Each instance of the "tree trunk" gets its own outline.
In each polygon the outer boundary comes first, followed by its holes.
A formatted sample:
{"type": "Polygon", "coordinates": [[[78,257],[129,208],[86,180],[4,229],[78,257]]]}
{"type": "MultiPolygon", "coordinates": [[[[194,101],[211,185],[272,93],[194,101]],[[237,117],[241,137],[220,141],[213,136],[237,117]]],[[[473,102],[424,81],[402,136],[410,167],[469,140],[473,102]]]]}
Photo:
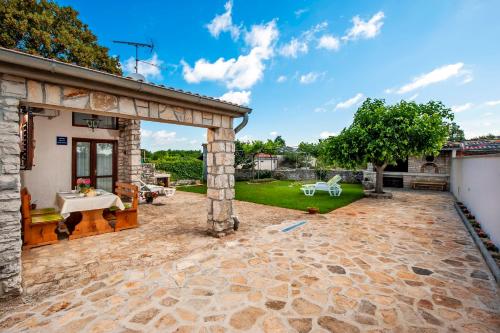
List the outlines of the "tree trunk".
{"type": "Polygon", "coordinates": [[[375,165],[376,171],[376,178],[375,193],[384,193],[383,190],[383,174],[385,169],[387,165],[385,162],[383,165],[375,165]]]}

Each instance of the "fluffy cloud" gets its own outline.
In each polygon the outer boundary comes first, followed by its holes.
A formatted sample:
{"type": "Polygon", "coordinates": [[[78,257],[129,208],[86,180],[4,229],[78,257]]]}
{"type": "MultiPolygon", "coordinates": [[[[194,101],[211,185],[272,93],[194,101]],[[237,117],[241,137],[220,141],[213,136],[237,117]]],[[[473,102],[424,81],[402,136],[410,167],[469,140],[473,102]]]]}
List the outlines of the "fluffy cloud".
{"type": "Polygon", "coordinates": [[[212,36],[218,38],[221,32],[229,32],[234,40],[238,39],[240,32],[240,27],[233,25],[232,18],[232,2],[231,0],[226,3],[224,7],[226,11],[222,14],[216,15],[212,21],[208,24],[206,26],[212,36]]]}
{"type": "Polygon", "coordinates": [[[300,54],[306,54],[308,51],[308,47],[307,43],[303,41],[300,41],[296,38],[292,38],[292,40],[288,43],[284,45],[280,48],[279,53],[283,56],[287,57],[296,58],[300,54]]]}
{"type": "Polygon", "coordinates": [[[270,59],[273,54],[274,45],[279,35],[274,19],[266,24],[252,26],[251,30],[245,33],[245,43],[252,48],[248,54],[226,60],[223,58],[219,58],[214,62],[210,62],[204,59],[197,60],[193,68],[183,60],[182,62],[184,79],[190,83],[197,83],[203,81],[221,81],[230,89],[248,89],[262,79],[265,66],[264,61],[270,59]]]}
{"type": "MultiPolygon", "coordinates": [[[[433,84],[447,80],[454,77],[467,76],[471,75],[469,71],[464,70],[464,63],[460,62],[459,63],[446,65],[437,68],[428,73],[423,74],[414,78],[410,83],[404,85],[396,90],[397,93],[402,94],[410,92],[427,86],[433,84]]],[[[386,92],[391,93],[395,90],[393,89],[387,89],[386,92]]]]}
{"type": "Polygon", "coordinates": [[[236,104],[241,105],[248,105],[250,102],[251,91],[230,91],[228,92],[227,92],[219,98],[222,100],[236,104]]]}
{"type": "Polygon", "coordinates": [[[493,106],[500,105],[500,100],[491,100],[493,101],[489,101],[485,102],[485,105],[490,107],[493,106]]]}
{"type": "MultiPolygon", "coordinates": [[[[156,79],[160,80],[163,78],[161,72],[161,67],[164,62],[157,57],[159,56],[155,53],[153,53],[151,58],[143,60],[138,63],[138,72],[144,76],[147,80],[152,79],[156,79]]],[[[121,65],[124,69],[125,73],[135,73],[135,57],[130,57],[121,65]]]]}
{"type": "Polygon", "coordinates": [[[324,49],[337,51],[340,47],[340,43],[339,39],[331,35],[326,34],[321,37],[318,42],[317,48],[324,48],[324,49]]]}
{"type": "Polygon", "coordinates": [[[298,18],[303,14],[309,11],[309,9],[307,8],[303,8],[296,10],[294,13],[297,18],[298,18]]]}
{"type": "Polygon", "coordinates": [[[342,102],[339,102],[335,107],[335,109],[346,109],[351,107],[360,103],[364,97],[365,96],[361,93],[358,93],[353,97],[342,102]]]}
{"type": "Polygon", "coordinates": [[[299,81],[303,84],[309,84],[313,83],[322,75],[321,73],[313,72],[309,72],[309,73],[301,75],[299,81]]]}
{"type": "Polygon", "coordinates": [[[410,101],[414,101],[419,95],[419,93],[415,93],[415,94],[411,96],[406,100],[410,101]]]}
{"type": "Polygon", "coordinates": [[[456,113],[462,112],[470,109],[474,105],[471,103],[464,103],[466,104],[459,105],[455,105],[451,107],[452,111],[456,113]]]}
{"type": "Polygon", "coordinates": [[[279,54],[285,57],[297,58],[301,54],[307,54],[309,50],[309,44],[313,41],[317,39],[316,35],[320,32],[324,30],[328,27],[328,22],[324,21],[313,26],[309,29],[301,33],[299,37],[294,37],[287,43],[283,45],[279,48],[279,54]]]}
{"type": "Polygon", "coordinates": [[[319,136],[321,139],[325,139],[331,136],[335,136],[336,134],[335,132],[323,131],[322,131],[319,136]]]}
{"type": "Polygon", "coordinates": [[[284,75],[281,75],[281,77],[280,75],[276,81],[279,83],[282,83],[286,81],[287,79],[288,78],[284,75]]]}
{"type": "Polygon", "coordinates": [[[178,149],[185,148],[186,144],[195,145],[186,138],[184,137],[177,137],[177,133],[172,131],[162,130],[150,130],[141,128],[141,147],[153,151],[164,149],[178,149]]]}
{"type": "Polygon", "coordinates": [[[341,38],[346,41],[348,40],[367,39],[373,38],[379,34],[381,29],[383,25],[384,13],[381,11],[379,11],[367,21],[362,20],[359,16],[355,16],[352,20],[353,24],[352,28],[347,31],[346,35],[341,38]]]}
{"type": "Polygon", "coordinates": [[[273,136],[273,138],[278,136],[280,134],[276,131],[273,131],[269,133],[272,138],[273,136]]]}

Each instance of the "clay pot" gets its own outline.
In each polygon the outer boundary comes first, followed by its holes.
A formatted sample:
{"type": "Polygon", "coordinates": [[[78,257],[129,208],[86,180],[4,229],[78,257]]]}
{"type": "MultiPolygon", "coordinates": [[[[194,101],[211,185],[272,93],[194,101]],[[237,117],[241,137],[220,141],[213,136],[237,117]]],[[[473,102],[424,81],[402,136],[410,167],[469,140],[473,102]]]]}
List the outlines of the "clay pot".
{"type": "Polygon", "coordinates": [[[307,210],[308,208],[308,213],[311,214],[315,214],[319,213],[319,208],[315,207],[308,207],[307,210]]]}

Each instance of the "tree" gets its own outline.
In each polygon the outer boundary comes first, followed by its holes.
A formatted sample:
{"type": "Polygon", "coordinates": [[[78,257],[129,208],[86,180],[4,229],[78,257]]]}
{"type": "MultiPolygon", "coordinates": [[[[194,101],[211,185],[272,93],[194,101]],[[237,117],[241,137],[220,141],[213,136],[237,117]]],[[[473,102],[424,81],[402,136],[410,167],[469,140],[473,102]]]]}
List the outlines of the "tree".
{"type": "Polygon", "coordinates": [[[480,141],[483,140],[495,140],[500,138],[500,136],[495,136],[494,134],[490,133],[486,135],[483,135],[471,138],[470,140],[480,141]]]}
{"type": "Polygon", "coordinates": [[[325,146],[326,158],[333,161],[337,161],[340,165],[352,168],[369,162],[374,165],[376,172],[376,193],[383,193],[383,172],[387,165],[395,165],[397,160],[405,159],[409,156],[424,155],[437,155],[447,139],[449,133],[448,129],[449,121],[453,121],[453,115],[450,109],[445,107],[441,102],[431,101],[425,104],[404,101],[392,106],[387,106],[384,100],[378,99],[367,99],[357,111],[350,127],[343,129],[339,135],[325,140],[325,146]]]}
{"type": "Polygon", "coordinates": [[[465,137],[464,132],[460,127],[459,125],[454,122],[451,122],[449,126],[449,135],[448,140],[454,142],[460,142],[465,140],[465,137]]]}
{"type": "Polygon", "coordinates": [[[60,6],[49,0],[0,0],[0,46],[21,51],[78,65],[115,74],[122,74],[119,59],[108,55],[108,48],[98,45],[96,36],[91,32],[86,24],[82,23],[78,17],[78,12],[68,6],[60,6]]]}

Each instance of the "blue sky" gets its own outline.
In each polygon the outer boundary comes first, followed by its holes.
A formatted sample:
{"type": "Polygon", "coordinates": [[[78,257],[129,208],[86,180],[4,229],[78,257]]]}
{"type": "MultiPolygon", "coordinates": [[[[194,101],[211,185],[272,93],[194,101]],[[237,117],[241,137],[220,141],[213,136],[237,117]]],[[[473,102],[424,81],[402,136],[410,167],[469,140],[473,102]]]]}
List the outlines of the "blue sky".
{"type": "MultiPolygon", "coordinates": [[[[101,44],[110,48],[111,54],[120,56],[125,72],[131,69],[132,48],[115,44],[111,40],[154,41],[154,52],[141,51],[142,59],[160,65],[160,69],[143,64],[140,69],[149,81],[177,88],[247,104],[253,109],[248,126],[237,135],[241,139],[267,139],[281,134],[290,146],[303,141],[314,142],[320,138],[339,132],[350,123],[358,105],[367,97],[384,98],[391,104],[403,99],[416,101],[441,100],[455,111],[456,121],[469,136],[491,133],[500,135],[500,26],[500,1],[459,0],[385,1],[231,1],[78,1],[60,0],[59,4],[70,5],[80,12],[80,17],[97,35],[101,44]]],[[[143,122],[143,146],[148,149],[198,149],[204,141],[205,129],[143,122]]]]}

